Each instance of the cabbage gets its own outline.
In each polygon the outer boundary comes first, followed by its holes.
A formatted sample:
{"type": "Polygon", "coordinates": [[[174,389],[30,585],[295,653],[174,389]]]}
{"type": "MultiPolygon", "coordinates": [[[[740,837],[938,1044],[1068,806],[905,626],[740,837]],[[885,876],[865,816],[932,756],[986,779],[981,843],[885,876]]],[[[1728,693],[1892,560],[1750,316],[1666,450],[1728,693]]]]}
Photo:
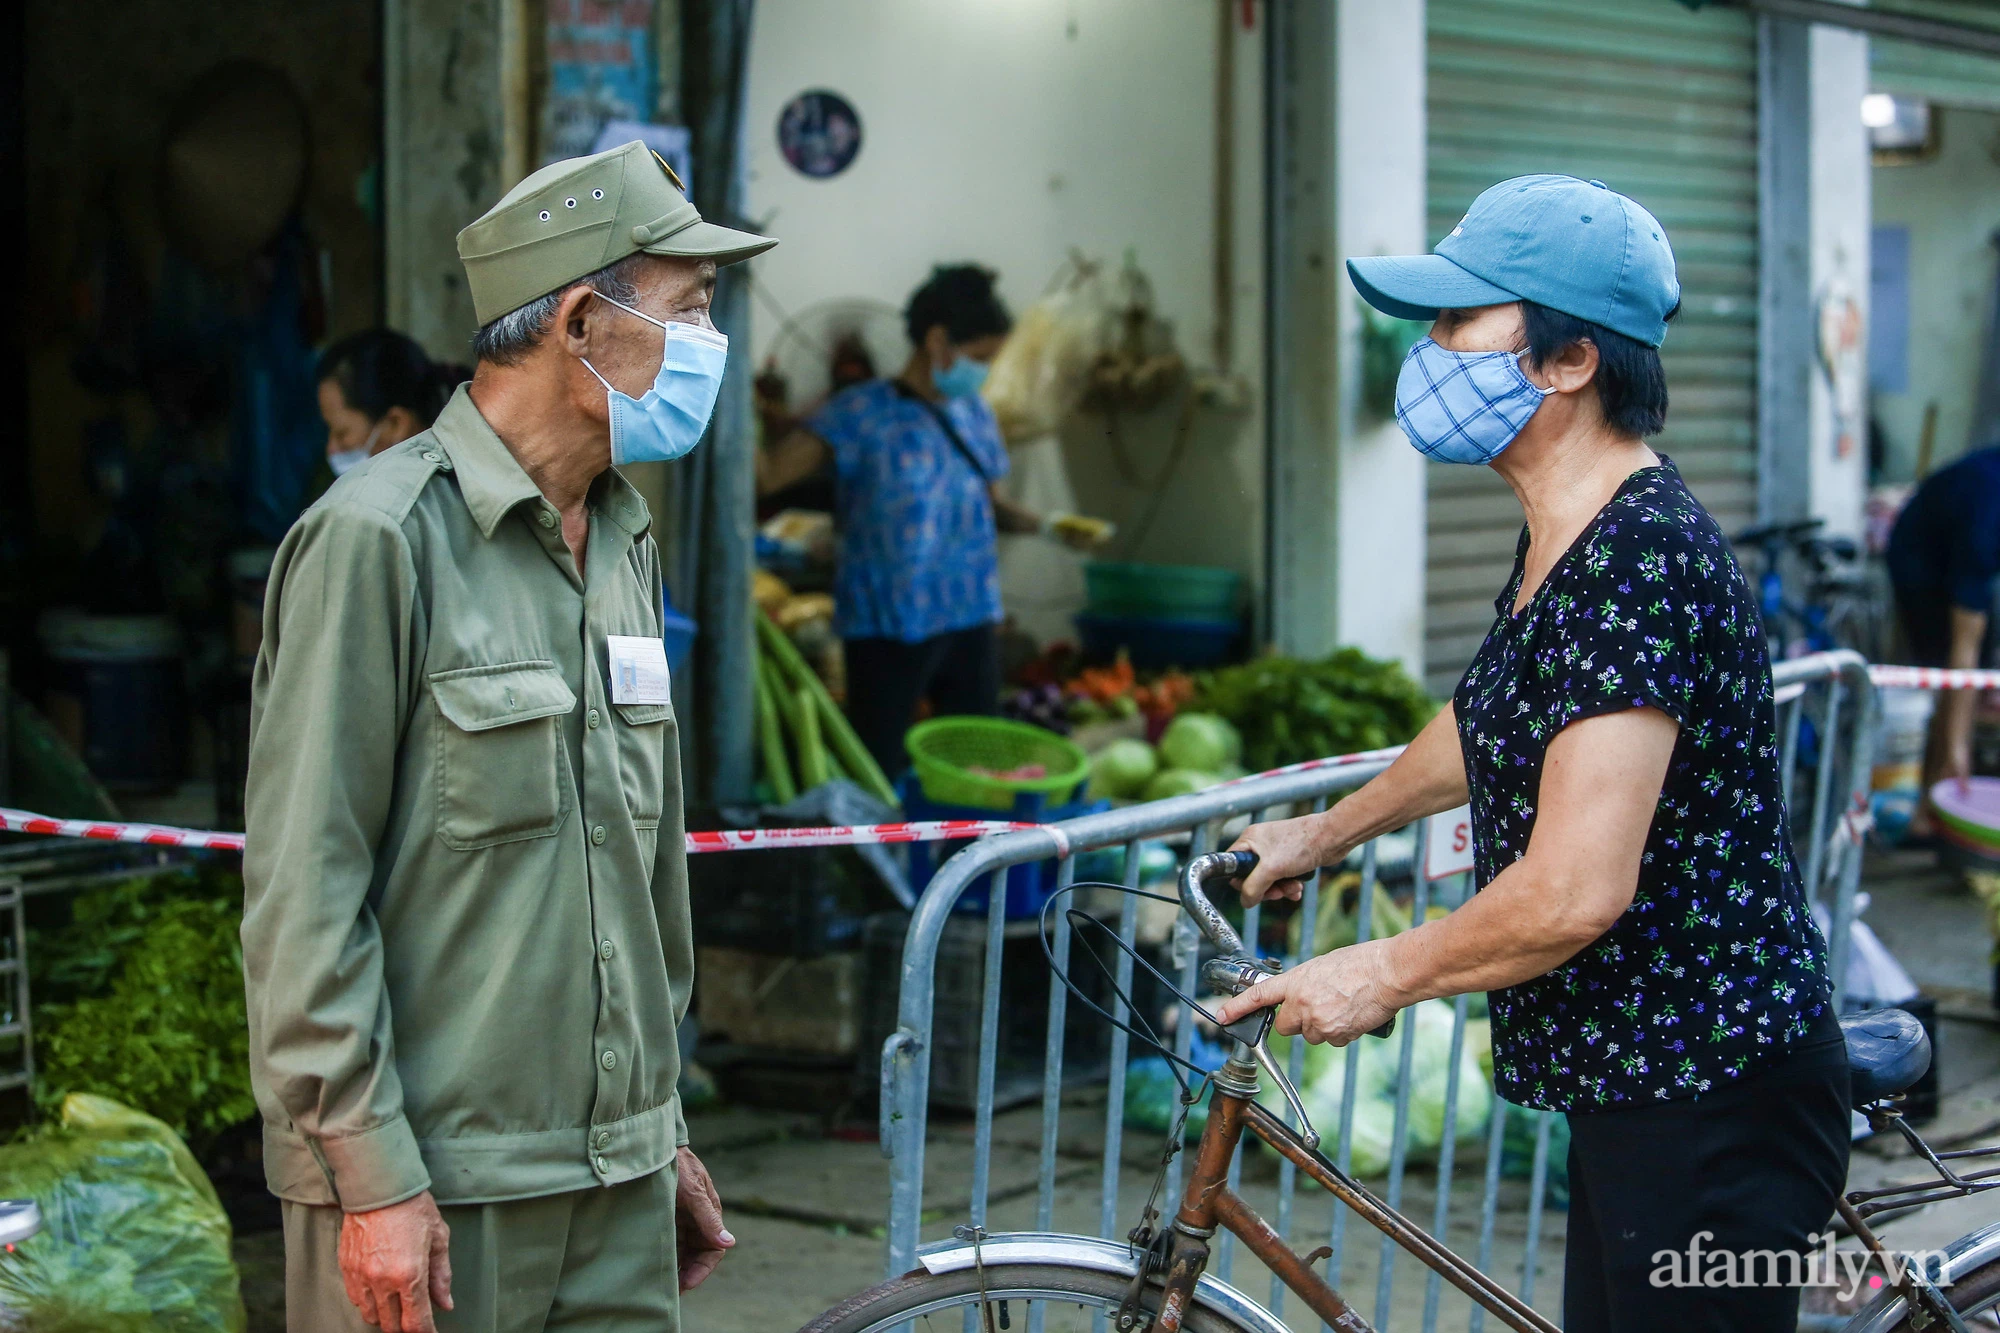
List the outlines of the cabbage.
{"type": "Polygon", "coordinates": [[[1113,797],[1124,798],[1138,795],[1159,769],[1158,755],[1145,741],[1133,738],[1113,740],[1091,758],[1088,795],[1092,800],[1113,797]]]}
{"type": "MultiPolygon", "coordinates": [[[[1301,1097],[1309,1120],[1323,1137],[1322,1150],[1337,1160],[1342,1107],[1348,1061],[1355,1058],[1357,1095],[1350,1135],[1350,1169],[1356,1176],[1376,1176],[1387,1172],[1393,1143],[1396,1054],[1381,1041],[1365,1039],[1354,1057],[1349,1055],[1349,1049],[1308,1043],[1301,1097]]],[[[1283,1115],[1285,1107],[1281,1093],[1272,1086],[1259,1090],[1268,1110],[1283,1115]]],[[[1278,1056],[1279,1067],[1289,1070],[1289,1053],[1278,1056]]],[[[1279,1038],[1272,1037],[1274,1056],[1279,1038]]]]}
{"type": "Polygon", "coordinates": [[[1163,762],[1170,768],[1191,769],[1211,773],[1238,762],[1242,756],[1242,739],[1236,728],[1223,718],[1214,714],[1185,712],[1176,716],[1161,736],[1159,748],[1163,762]]]}
{"type": "Polygon", "coordinates": [[[1191,794],[1207,789],[1223,780],[1214,773],[1177,767],[1162,770],[1150,780],[1143,789],[1143,799],[1150,801],[1191,794]]]}
{"type": "MultiPolygon", "coordinates": [[[[1387,1041],[1363,1037],[1357,1045],[1338,1049],[1319,1044],[1307,1044],[1299,1090],[1310,1120],[1323,1137],[1322,1152],[1337,1157],[1341,1111],[1349,1059],[1356,1064],[1356,1100],[1350,1136],[1352,1171],[1358,1176],[1376,1176],[1388,1171],[1393,1145],[1396,1089],[1401,1068],[1404,1025],[1414,1024],[1406,1150],[1406,1162],[1435,1161],[1442,1138],[1445,1097],[1450,1068],[1450,1037],[1454,1016],[1451,1000],[1429,1000],[1400,1013],[1396,1030],[1387,1041]]],[[[1487,1131],[1494,1098],[1479,1058],[1485,1039],[1482,1022],[1469,1020],[1460,1057],[1455,1139],[1462,1144],[1479,1140],[1487,1131]]],[[[1281,1093],[1266,1079],[1258,1100],[1276,1115],[1286,1111],[1281,1093]]],[[[1290,1040],[1274,1034],[1267,1040],[1280,1068],[1290,1070],[1290,1040]]]]}
{"type": "MultiPolygon", "coordinates": [[[[1450,1036],[1454,1018],[1451,1001],[1430,999],[1403,1013],[1404,1020],[1416,1022],[1417,1032],[1412,1058],[1409,1133],[1410,1153],[1434,1156],[1442,1141],[1450,1065],[1450,1036]]],[[[1478,1059],[1477,1032],[1469,1019],[1460,1055],[1454,1139],[1462,1142],[1482,1136],[1488,1124],[1493,1095],[1478,1059]]]]}

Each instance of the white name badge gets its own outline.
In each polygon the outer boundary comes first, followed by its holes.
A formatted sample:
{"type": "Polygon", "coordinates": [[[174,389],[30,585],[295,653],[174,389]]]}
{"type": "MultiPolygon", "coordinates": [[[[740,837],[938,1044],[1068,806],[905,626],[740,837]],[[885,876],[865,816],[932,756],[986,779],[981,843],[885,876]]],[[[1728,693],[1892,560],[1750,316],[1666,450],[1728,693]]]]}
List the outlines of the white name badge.
{"type": "Polygon", "coordinates": [[[1433,880],[1471,871],[1475,867],[1470,804],[1429,817],[1427,822],[1424,855],[1425,878],[1433,880]]]}
{"type": "Polygon", "coordinates": [[[611,699],[615,704],[667,704],[671,702],[670,676],[662,639],[658,638],[610,635],[607,640],[610,663],[611,699]]]}

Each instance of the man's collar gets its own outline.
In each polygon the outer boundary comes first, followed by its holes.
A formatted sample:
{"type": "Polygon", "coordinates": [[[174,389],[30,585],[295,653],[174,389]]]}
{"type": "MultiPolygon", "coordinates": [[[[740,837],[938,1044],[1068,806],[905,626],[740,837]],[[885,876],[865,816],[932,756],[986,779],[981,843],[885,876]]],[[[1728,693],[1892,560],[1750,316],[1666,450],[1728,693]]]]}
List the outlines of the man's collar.
{"type": "MultiPolygon", "coordinates": [[[[449,457],[466,504],[483,535],[490,539],[503,518],[521,502],[542,499],[539,489],[473,403],[467,385],[460,385],[435,422],[433,433],[449,457]]],[[[591,492],[600,512],[637,539],[650,528],[650,513],[640,493],[613,467],[599,477],[591,492]]]]}

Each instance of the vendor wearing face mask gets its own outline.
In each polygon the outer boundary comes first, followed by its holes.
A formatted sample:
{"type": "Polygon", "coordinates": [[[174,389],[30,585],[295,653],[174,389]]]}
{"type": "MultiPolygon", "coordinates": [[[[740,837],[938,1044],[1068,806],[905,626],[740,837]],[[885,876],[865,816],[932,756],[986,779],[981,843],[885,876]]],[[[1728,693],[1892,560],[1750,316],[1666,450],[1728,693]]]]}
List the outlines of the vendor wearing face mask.
{"type": "Polygon", "coordinates": [[[978,393],[1011,327],[1011,317],[994,290],[995,273],[974,265],[939,266],[911,297],[904,314],[913,352],[897,377],[858,384],[835,395],[800,429],[759,453],[758,493],[768,495],[809,477],[833,462],[840,547],[835,587],[836,628],[845,642],[849,718],[878,763],[892,776],[909,766],[902,742],[920,700],[928,697],[940,714],[991,714],[997,707],[1000,679],[995,628],[1002,619],[996,533],[1046,533],[1082,549],[1101,542],[1108,526],[1072,516],[1035,514],[999,494],[1010,463],[994,414],[978,393]]]}
{"type": "Polygon", "coordinates": [[[331,345],[320,358],[318,393],[320,411],[328,427],[327,464],[336,478],[364,461],[430,427],[458,384],[472,378],[464,367],[432,362],[417,342],[393,330],[378,328],[352,335],[331,345]]]}

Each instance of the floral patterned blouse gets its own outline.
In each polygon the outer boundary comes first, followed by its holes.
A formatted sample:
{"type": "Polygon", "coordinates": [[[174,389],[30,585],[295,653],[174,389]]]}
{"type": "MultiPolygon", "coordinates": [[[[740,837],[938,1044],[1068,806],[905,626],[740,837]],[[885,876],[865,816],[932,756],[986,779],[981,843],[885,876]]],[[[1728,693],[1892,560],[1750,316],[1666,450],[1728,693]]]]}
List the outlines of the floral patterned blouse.
{"type": "Polygon", "coordinates": [[[950,398],[935,409],[886,378],[853,386],[830,399],[806,426],[832,450],[836,474],[836,502],[840,543],[835,582],[835,630],[844,638],[888,638],[912,643],[1002,619],[996,525],[987,486],[1007,475],[1010,461],[993,412],[978,395],[950,398]]]}
{"type": "Polygon", "coordinates": [[[1454,695],[1471,796],[1477,883],[1483,887],[1529,848],[1546,747],[1562,728],[1581,719],[1629,708],[1655,707],[1681,724],[1629,909],[1604,936],[1547,975],[1490,994],[1496,1090],[1513,1103],[1569,1112],[1687,1097],[1725,1087],[1787,1049],[1831,1004],[1824,941],[1812,919],[1787,834],[1769,663],[1756,602],[1720,530],[1665,459],[1632,475],[1562,557],[1519,615],[1510,615],[1521,581],[1529,533],[1522,531],[1512,578],[1495,606],[1499,616],[1454,695]]]}

